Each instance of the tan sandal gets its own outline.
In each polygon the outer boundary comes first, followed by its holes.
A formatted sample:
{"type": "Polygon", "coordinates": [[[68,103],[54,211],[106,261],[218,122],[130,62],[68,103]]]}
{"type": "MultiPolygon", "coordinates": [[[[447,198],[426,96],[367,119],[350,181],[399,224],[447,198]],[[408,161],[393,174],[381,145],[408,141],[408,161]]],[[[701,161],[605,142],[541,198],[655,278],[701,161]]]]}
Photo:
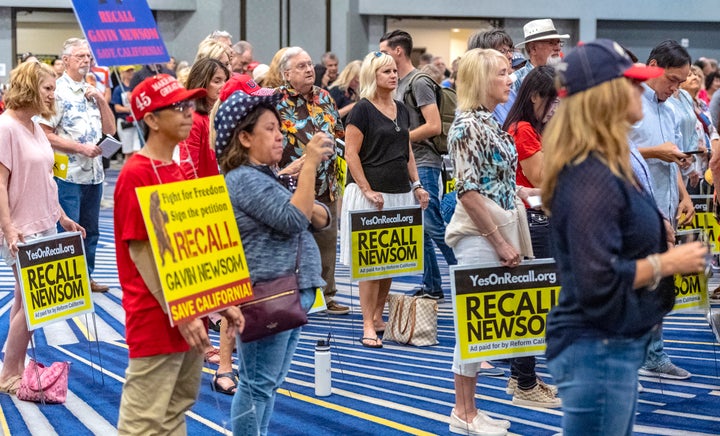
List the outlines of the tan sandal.
{"type": "Polygon", "coordinates": [[[7,380],[5,383],[0,384],[0,393],[3,393],[11,395],[15,395],[20,386],[22,378],[21,376],[16,375],[7,380]]]}

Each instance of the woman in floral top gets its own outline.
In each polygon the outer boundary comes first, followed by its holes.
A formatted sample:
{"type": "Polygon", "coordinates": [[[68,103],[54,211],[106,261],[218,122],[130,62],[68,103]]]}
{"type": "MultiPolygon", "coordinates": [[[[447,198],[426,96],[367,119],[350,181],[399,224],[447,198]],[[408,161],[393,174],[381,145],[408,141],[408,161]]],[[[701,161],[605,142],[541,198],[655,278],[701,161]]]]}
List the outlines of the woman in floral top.
{"type": "MultiPolygon", "coordinates": [[[[518,221],[515,177],[517,162],[517,153],[511,136],[502,130],[491,114],[497,105],[507,101],[510,91],[512,70],[506,58],[499,52],[489,49],[474,49],[465,53],[460,61],[456,83],[458,96],[458,112],[448,135],[448,147],[454,163],[458,201],[455,213],[446,231],[446,242],[454,249],[459,265],[498,261],[509,267],[517,266],[525,253],[521,246],[518,226],[502,225],[518,221]]],[[[458,360],[460,350],[456,349],[453,367],[455,386],[455,407],[451,413],[450,432],[463,434],[505,435],[510,425],[509,421],[492,419],[476,407],[474,397],[480,363],[463,363],[458,360]]],[[[536,190],[521,188],[519,194],[524,197],[534,194],[536,190]]]]}

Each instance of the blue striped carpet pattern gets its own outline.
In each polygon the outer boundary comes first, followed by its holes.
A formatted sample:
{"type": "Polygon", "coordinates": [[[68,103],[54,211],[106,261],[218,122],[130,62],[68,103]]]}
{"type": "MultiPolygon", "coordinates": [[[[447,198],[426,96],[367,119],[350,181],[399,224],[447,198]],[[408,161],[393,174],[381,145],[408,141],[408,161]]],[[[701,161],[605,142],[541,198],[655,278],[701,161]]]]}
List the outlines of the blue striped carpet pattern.
{"type": "MultiPolygon", "coordinates": [[[[356,285],[350,282],[348,268],[338,265],[338,302],[352,307],[352,314],[343,316],[313,315],[304,330],[288,377],[278,394],[270,429],[271,435],[414,435],[447,434],[449,414],[454,400],[451,366],[453,343],[451,304],[448,297],[439,306],[439,345],[426,348],[406,347],[387,342],[382,349],[363,348],[359,343],[362,326],[356,285]],[[332,334],[332,396],[315,398],[313,384],[313,355],[315,341],[332,334]]],[[[118,172],[110,170],[100,222],[102,234],[99,245],[95,281],[113,286],[109,293],[93,295],[97,314],[54,324],[36,332],[34,338],[38,360],[45,363],[61,360],[71,361],[68,399],[64,405],[38,405],[0,394],[0,435],[115,435],[121,389],[128,357],[124,337],[124,314],[115,264],[111,202],[112,184],[118,172]]],[[[702,314],[680,314],[667,317],[665,324],[665,345],[674,362],[694,374],[689,380],[672,381],[641,377],[645,391],[640,394],[635,432],[640,435],[720,435],[720,348],[702,314]]],[[[541,409],[514,406],[505,391],[509,368],[500,362],[504,377],[479,377],[476,399],[478,406],[492,416],[512,421],[510,434],[529,435],[552,435],[561,431],[561,410],[541,409]]],[[[206,363],[199,400],[187,417],[189,435],[230,434],[229,418],[231,397],[213,392],[210,386],[215,367],[206,363]]],[[[0,339],[4,344],[7,333],[13,281],[11,271],[3,265],[0,269],[0,339]]],[[[420,277],[394,279],[392,292],[406,292],[418,285],[420,277]]],[[[551,383],[544,359],[539,358],[537,371],[540,376],[551,383]]],[[[445,289],[449,290],[448,267],[441,261],[445,289]]],[[[211,331],[211,338],[217,346],[219,336],[211,331]]]]}

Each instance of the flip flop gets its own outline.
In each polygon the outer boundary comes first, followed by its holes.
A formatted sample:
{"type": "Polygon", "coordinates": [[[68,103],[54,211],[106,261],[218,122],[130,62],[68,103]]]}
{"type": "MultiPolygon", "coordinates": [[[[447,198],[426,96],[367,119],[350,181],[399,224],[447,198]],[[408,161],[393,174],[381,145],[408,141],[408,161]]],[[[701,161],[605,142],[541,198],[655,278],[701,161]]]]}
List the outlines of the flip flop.
{"type": "Polygon", "coordinates": [[[23,377],[16,375],[7,380],[5,383],[0,384],[0,393],[4,393],[10,395],[15,395],[20,386],[21,381],[23,377]]]}
{"type": "Polygon", "coordinates": [[[213,378],[212,383],[212,387],[214,391],[225,394],[230,395],[234,395],[237,388],[237,384],[235,381],[235,372],[229,372],[227,373],[216,373],[213,378]],[[217,381],[221,378],[230,378],[233,382],[233,386],[227,389],[222,386],[217,381]]]}
{"type": "Polygon", "coordinates": [[[373,338],[371,337],[363,337],[359,339],[360,343],[365,347],[370,348],[381,348],[383,347],[382,343],[378,343],[380,339],[377,336],[373,338]],[[374,342],[373,346],[365,342],[366,341],[374,341],[374,342]]]}

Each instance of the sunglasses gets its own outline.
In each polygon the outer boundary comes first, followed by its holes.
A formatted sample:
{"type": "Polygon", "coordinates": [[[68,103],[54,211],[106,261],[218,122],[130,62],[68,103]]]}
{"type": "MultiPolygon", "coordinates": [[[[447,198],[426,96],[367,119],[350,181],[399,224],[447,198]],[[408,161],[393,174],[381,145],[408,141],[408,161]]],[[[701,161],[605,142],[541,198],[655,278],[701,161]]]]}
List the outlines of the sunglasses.
{"type": "Polygon", "coordinates": [[[182,113],[188,110],[195,110],[196,105],[194,100],[185,100],[157,109],[152,112],[157,112],[165,110],[171,110],[182,113]]]}

